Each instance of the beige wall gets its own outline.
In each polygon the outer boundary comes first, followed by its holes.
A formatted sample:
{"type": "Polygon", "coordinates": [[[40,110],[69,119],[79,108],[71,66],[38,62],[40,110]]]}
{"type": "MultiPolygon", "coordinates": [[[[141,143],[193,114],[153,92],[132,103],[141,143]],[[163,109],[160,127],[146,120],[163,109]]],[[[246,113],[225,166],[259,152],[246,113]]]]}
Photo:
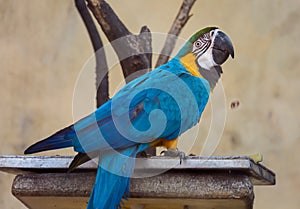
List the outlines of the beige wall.
{"type": "MultiPolygon", "coordinates": [[[[233,155],[259,153],[264,154],[264,163],[277,173],[277,185],[273,187],[256,187],[255,208],[270,208],[275,209],[284,208],[297,209],[300,204],[300,168],[299,164],[300,134],[300,112],[299,108],[300,96],[300,41],[300,2],[296,0],[202,0],[195,3],[192,13],[194,14],[181,35],[182,38],[188,38],[193,32],[207,25],[217,25],[229,34],[235,44],[236,60],[227,62],[224,66],[223,84],[226,94],[228,112],[225,130],[220,143],[214,154],[219,155],[233,155]],[[229,109],[230,102],[237,99],[242,103],[236,110],[229,109]]],[[[0,64],[1,68],[0,87],[0,154],[21,154],[28,145],[71,123],[72,119],[72,95],[77,76],[84,64],[91,54],[91,48],[87,34],[71,0],[67,1],[56,0],[48,1],[35,0],[27,1],[12,0],[8,1],[0,0],[0,64]]],[[[155,32],[167,32],[182,0],[134,0],[126,1],[108,0],[133,32],[138,32],[140,27],[146,24],[155,32]]],[[[7,209],[25,208],[10,193],[10,186],[14,176],[1,173],[0,178],[1,195],[0,200],[0,208],[7,209]]],[[[194,145],[192,152],[201,153],[200,141],[194,145]]],[[[203,122],[207,124],[208,114],[204,114],[203,122]]],[[[60,151],[59,154],[70,154],[72,151],[60,151]]]]}

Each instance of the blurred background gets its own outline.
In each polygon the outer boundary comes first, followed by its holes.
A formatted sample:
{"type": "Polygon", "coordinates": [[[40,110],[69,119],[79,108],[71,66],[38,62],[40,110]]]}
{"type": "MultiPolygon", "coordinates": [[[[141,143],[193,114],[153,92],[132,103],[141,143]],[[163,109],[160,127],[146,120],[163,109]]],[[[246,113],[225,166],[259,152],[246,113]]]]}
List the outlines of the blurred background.
{"type": "MultiPolygon", "coordinates": [[[[222,83],[225,90],[227,114],[225,128],[221,139],[213,153],[215,155],[241,155],[259,153],[264,155],[263,163],[277,173],[277,185],[270,187],[255,187],[255,209],[267,208],[278,209],[284,208],[297,209],[300,204],[300,168],[299,164],[300,132],[300,80],[300,1],[296,0],[201,0],[197,0],[192,10],[193,15],[179,36],[186,39],[196,31],[208,25],[217,25],[230,36],[234,43],[236,56],[234,60],[229,60],[223,67],[222,83]],[[231,103],[239,100],[240,105],[232,110],[231,103]]],[[[12,154],[21,155],[26,147],[36,141],[73,122],[72,109],[72,99],[77,78],[82,68],[92,54],[92,48],[85,28],[75,8],[73,0],[36,0],[26,1],[12,0],[8,1],[0,0],[0,64],[1,68],[0,85],[0,154],[12,154]]],[[[107,0],[132,32],[138,33],[142,25],[146,25],[154,32],[167,33],[182,2],[181,0],[129,0],[125,1],[107,0]]],[[[26,208],[11,195],[11,184],[14,176],[0,172],[0,209],[21,209],[26,208]]],[[[203,113],[203,130],[200,126],[200,133],[190,152],[199,155],[202,149],[201,134],[207,132],[206,123],[209,124],[209,114],[203,113]]],[[[122,79],[121,72],[115,69],[110,75],[112,93],[122,79]]],[[[59,150],[58,154],[67,155],[73,154],[71,150],[59,150]]],[[[94,89],[94,82],[89,82],[90,88],[94,89]]],[[[92,97],[87,103],[94,102],[92,97]]],[[[190,141],[184,141],[182,146],[190,141]]]]}

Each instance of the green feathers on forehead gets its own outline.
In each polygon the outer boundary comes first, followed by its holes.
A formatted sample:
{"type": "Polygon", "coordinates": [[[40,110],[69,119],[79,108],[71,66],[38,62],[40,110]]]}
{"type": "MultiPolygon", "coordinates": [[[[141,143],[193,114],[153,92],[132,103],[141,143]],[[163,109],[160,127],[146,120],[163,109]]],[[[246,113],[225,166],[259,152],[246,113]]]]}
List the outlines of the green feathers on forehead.
{"type": "Polygon", "coordinates": [[[202,29],[194,34],[188,41],[189,43],[193,43],[202,35],[211,31],[211,30],[218,29],[217,27],[207,27],[203,29],[202,29]]]}

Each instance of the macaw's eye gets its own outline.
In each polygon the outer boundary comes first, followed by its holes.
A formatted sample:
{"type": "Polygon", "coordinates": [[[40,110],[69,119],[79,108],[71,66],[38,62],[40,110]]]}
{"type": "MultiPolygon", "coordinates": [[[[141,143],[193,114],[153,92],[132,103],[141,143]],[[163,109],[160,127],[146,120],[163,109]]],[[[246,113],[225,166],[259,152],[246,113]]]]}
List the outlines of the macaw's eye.
{"type": "Polygon", "coordinates": [[[211,38],[213,36],[215,31],[213,29],[210,33],[211,38]]]}
{"type": "Polygon", "coordinates": [[[197,48],[201,47],[201,43],[202,42],[198,41],[196,43],[195,41],[195,45],[197,48]]]}

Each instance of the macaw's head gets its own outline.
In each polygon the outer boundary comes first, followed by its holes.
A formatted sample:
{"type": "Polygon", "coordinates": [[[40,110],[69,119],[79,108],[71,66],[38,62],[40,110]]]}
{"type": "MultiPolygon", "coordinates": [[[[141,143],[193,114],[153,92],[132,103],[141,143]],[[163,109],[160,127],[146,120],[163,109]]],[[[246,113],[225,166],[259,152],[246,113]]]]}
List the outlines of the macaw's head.
{"type": "Polygon", "coordinates": [[[178,57],[183,65],[187,68],[186,69],[196,76],[202,77],[209,81],[211,89],[213,89],[221,75],[222,71],[221,65],[228,59],[229,55],[234,59],[234,52],[233,45],[231,41],[228,36],[216,27],[208,27],[199,31],[192,36],[183,47],[179,52],[176,57],[178,57]]]}

